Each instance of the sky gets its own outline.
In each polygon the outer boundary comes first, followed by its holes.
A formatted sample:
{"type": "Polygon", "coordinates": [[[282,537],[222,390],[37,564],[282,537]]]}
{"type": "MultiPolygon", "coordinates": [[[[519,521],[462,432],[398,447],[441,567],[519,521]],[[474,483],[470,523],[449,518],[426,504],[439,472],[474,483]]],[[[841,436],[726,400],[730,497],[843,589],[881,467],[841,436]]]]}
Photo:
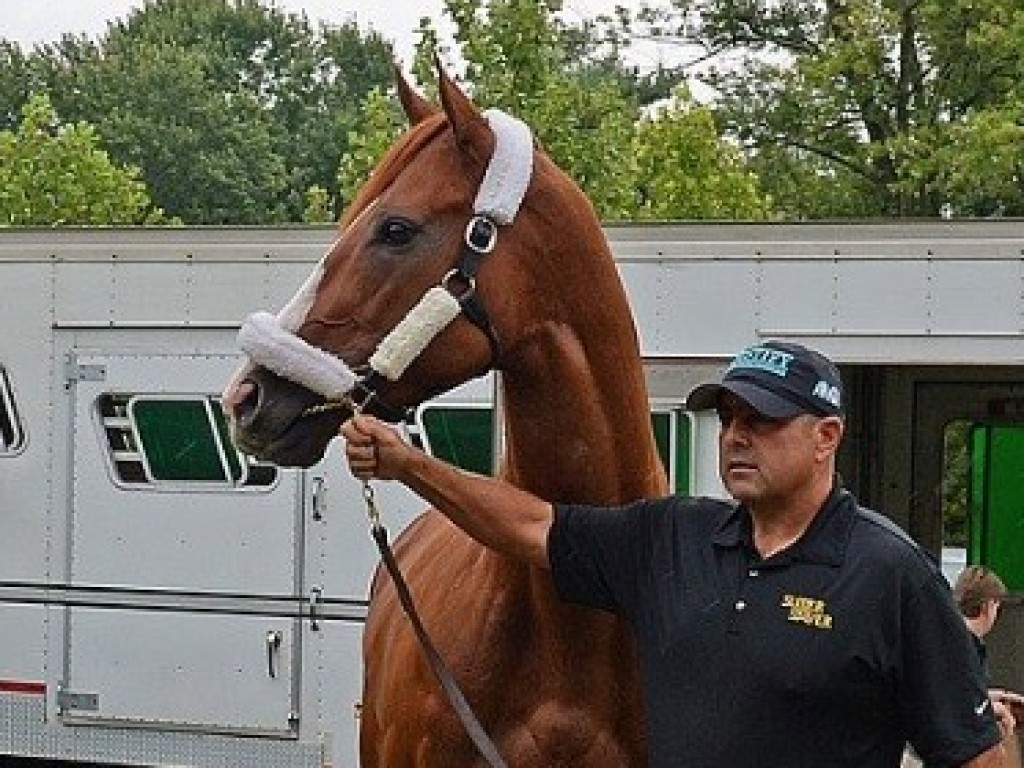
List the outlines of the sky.
{"type": "MultiPolygon", "coordinates": [[[[67,32],[97,37],[104,33],[109,21],[126,18],[136,8],[144,6],[144,0],[0,0],[0,37],[18,43],[27,51],[36,45],[54,41],[67,32]]],[[[354,20],[361,28],[374,30],[393,42],[397,57],[408,66],[415,43],[414,31],[423,15],[441,21],[443,0],[364,0],[358,3],[351,0],[266,0],[267,4],[272,4],[288,12],[305,12],[311,22],[339,24],[354,20]]],[[[566,19],[587,18],[611,11],[619,0],[564,0],[566,19]]],[[[435,26],[444,33],[446,26],[440,21],[435,26]]]]}

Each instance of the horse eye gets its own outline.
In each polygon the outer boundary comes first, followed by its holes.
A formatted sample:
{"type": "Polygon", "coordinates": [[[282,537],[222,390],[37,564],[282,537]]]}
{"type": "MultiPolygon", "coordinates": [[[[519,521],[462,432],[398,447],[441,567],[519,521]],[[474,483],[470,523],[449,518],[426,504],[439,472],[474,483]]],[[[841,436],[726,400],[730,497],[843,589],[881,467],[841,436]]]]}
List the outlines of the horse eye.
{"type": "Polygon", "coordinates": [[[418,227],[407,219],[392,217],[384,220],[379,226],[376,239],[383,244],[392,247],[402,247],[410,244],[418,231],[418,227]]]}

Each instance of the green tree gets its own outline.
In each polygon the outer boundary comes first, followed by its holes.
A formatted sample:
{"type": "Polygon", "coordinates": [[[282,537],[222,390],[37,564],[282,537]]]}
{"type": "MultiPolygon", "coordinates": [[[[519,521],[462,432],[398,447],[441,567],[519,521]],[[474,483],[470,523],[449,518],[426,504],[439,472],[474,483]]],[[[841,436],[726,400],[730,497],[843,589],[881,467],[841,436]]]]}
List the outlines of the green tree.
{"type": "Polygon", "coordinates": [[[137,168],[115,166],[101,146],[96,129],[86,123],[62,124],[45,94],[30,97],[22,112],[22,122],[16,131],[0,130],[0,225],[133,224],[157,221],[162,217],[158,210],[153,210],[143,181],[137,168]]]}
{"type": "Polygon", "coordinates": [[[68,37],[35,53],[32,60],[35,81],[50,91],[60,113],[95,123],[115,158],[141,166],[154,196],[166,210],[191,223],[267,223],[302,220],[308,190],[318,186],[337,198],[336,169],[357,119],[359,102],[372,87],[391,81],[391,47],[374,33],[363,37],[354,24],[314,29],[305,17],[286,13],[264,0],[153,0],[123,21],[112,25],[98,42],[68,37]]]}
{"type": "Polygon", "coordinates": [[[673,0],[670,5],[622,15],[626,35],[662,36],[688,44],[705,67],[703,77],[718,92],[720,121],[750,154],[762,180],[784,211],[793,216],[889,215],[934,215],[948,203],[963,214],[984,215],[1000,212],[1022,214],[1019,118],[1024,67],[1024,9],[1017,0],[859,0],[795,0],[783,3],[761,3],[750,0],[673,0]],[[970,147],[981,147],[980,134],[999,143],[992,157],[979,158],[970,147]],[[943,164],[956,161],[956,172],[943,164]]]}
{"type": "MultiPolygon", "coordinates": [[[[570,59],[570,51],[580,53],[579,31],[571,33],[556,15],[561,8],[560,0],[445,0],[445,13],[452,19],[461,58],[466,62],[465,77],[478,104],[502,108],[527,122],[551,156],[578,182],[604,219],[627,218],[635,202],[635,166],[629,154],[633,125],[639,114],[637,106],[614,78],[601,76],[581,58],[570,59]]],[[[417,73],[425,83],[433,53],[422,41],[418,51],[417,73]]],[[[436,37],[430,33],[423,38],[430,45],[436,37]]]]}
{"type": "MultiPolygon", "coordinates": [[[[593,23],[571,26],[558,17],[563,4],[557,0],[445,0],[445,12],[453,20],[460,57],[466,64],[465,77],[478,104],[500,107],[525,120],[554,159],[580,184],[603,219],[718,217],[726,210],[760,215],[766,205],[751,205],[748,197],[730,204],[703,193],[705,185],[716,185],[721,193],[727,192],[723,179],[735,170],[750,184],[750,176],[739,169],[743,158],[720,142],[714,125],[703,112],[689,115],[671,111],[640,121],[640,96],[652,97],[665,89],[665,70],[646,83],[636,81],[635,72],[622,64],[614,38],[600,38],[593,23]],[[720,168],[708,162],[672,163],[673,151],[676,159],[715,156],[726,164],[720,168]],[[666,140],[698,143],[691,147],[656,147],[647,143],[666,140]]],[[[415,71],[422,82],[428,81],[438,36],[427,20],[422,23],[415,71]]],[[[747,195],[746,184],[736,184],[734,191],[747,195]]]]}
{"type": "Polygon", "coordinates": [[[315,185],[306,190],[306,202],[303,217],[303,223],[326,223],[332,221],[334,217],[330,196],[327,190],[315,185]]]}
{"type": "Polygon", "coordinates": [[[349,203],[384,153],[405,128],[405,123],[395,102],[387,96],[383,89],[377,88],[370,91],[362,103],[360,126],[358,130],[353,130],[348,138],[348,149],[342,157],[338,169],[338,188],[343,207],[349,203]]]}
{"type": "Polygon", "coordinates": [[[284,199],[288,185],[284,159],[277,153],[269,120],[249,91],[237,90],[230,93],[208,87],[209,57],[201,50],[135,41],[111,57],[102,57],[93,65],[74,69],[74,101],[82,114],[96,115],[97,125],[115,158],[142,167],[152,192],[169,213],[189,223],[264,223],[287,220],[284,199]]]}
{"type": "Polygon", "coordinates": [[[0,129],[14,130],[20,122],[22,109],[28,101],[31,94],[31,77],[27,60],[18,45],[5,40],[0,39],[0,129]]]}
{"type": "Polygon", "coordinates": [[[771,212],[770,200],[760,192],[758,178],[747,168],[739,149],[719,139],[712,110],[693,103],[687,87],[681,86],[670,101],[637,125],[633,140],[633,154],[638,166],[639,201],[632,218],[640,220],[662,220],[672,218],[765,219],[771,212]]]}
{"type": "Polygon", "coordinates": [[[943,448],[943,479],[941,491],[941,499],[943,522],[942,546],[968,547],[970,537],[970,502],[969,493],[971,468],[971,434],[972,422],[965,420],[957,420],[947,424],[944,431],[943,448]]]}

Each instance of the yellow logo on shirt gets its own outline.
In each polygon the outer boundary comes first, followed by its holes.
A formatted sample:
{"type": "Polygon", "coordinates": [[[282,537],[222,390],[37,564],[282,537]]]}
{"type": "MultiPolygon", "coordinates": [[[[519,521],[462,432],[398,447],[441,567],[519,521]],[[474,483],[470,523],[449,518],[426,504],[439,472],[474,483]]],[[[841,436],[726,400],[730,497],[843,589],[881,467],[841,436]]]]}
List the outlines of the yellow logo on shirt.
{"type": "Polygon", "coordinates": [[[796,622],[820,629],[831,629],[833,618],[826,610],[826,605],[824,601],[819,599],[794,595],[786,594],[782,596],[781,606],[789,611],[788,620],[792,622],[796,622]]]}

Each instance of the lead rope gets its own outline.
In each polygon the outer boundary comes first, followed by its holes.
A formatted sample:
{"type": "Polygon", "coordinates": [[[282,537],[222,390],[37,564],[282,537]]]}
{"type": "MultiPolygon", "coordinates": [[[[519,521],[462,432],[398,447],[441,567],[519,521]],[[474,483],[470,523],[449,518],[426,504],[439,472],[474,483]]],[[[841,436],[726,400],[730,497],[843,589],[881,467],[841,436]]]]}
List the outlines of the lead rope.
{"type": "Polygon", "coordinates": [[[506,764],[492,741],[478,720],[455,679],[431,641],[416,610],[411,594],[396,562],[388,540],[388,532],[382,523],[369,480],[363,480],[363,495],[370,524],[370,533],[377,546],[383,561],[395,585],[403,609],[412,626],[434,674],[444,690],[448,699],[478,751],[490,768],[508,768],[506,764]]]}

